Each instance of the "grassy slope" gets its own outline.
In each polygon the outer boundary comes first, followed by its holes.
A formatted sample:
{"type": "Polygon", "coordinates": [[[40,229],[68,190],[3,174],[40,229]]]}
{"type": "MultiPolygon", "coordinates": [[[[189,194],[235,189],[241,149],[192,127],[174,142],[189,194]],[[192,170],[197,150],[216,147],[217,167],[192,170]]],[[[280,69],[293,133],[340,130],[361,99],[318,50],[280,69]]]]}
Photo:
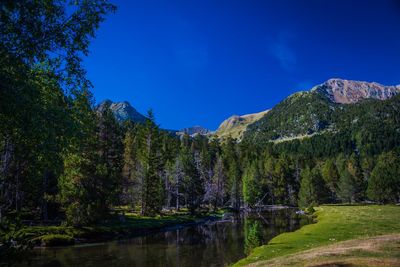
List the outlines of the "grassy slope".
{"type": "Polygon", "coordinates": [[[306,266],[310,267],[323,266],[350,266],[354,267],[358,266],[362,267],[391,266],[400,266],[400,234],[391,234],[387,235],[380,235],[372,238],[354,239],[335,243],[331,245],[323,246],[297,253],[285,256],[274,258],[270,260],[256,262],[249,265],[251,266],[271,266],[278,267],[282,266],[301,267],[306,266]]]}
{"type": "Polygon", "coordinates": [[[400,233],[400,206],[384,206],[372,205],[370,206],[322,206],[317,208],[316,217],[317,215],[317,223],[304,226],[300,229],[294,232],[281,234],[273,239],[266,245],[256,248],[251,255],[235,264],[234,266],[244,266],[254,262],[269,260],[274,258],[291,254],[309,249],[332,244],[341,241],[365,237],[365,238],[380,235],[392,233],[400,233]]]}
{"type": "Polygon", "coordinates": [[[268,110],[257,113],[238,116],[242,119],[240,120],[238,119],[233,125],[229,125],[228,121],[232,119],[232,117],[224,121],[219,127],[215,133],[215,134],[218,138],[222,138],[222,139],[230,137],[234,139],[241,139],[243,135],[243,134],[246,130],[247,126],[253,123],[263,117],[269,110],[268,110]]]}

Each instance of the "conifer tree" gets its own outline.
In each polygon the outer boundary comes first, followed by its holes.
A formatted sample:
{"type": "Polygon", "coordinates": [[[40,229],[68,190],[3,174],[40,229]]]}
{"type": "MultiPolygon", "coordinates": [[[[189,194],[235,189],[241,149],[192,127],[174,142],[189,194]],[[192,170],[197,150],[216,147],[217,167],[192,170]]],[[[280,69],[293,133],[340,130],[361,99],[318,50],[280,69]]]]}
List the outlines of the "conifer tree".
{"type": "Polygon", "coordinates": [[[76,95],[71,112],[72,112],[74,121],[74,136],[71,141],[70,145],[64,156],[64,173],[60,178],[59,185],[61,202],[66,211],[67,221],[74,225],[83,225],[97,221],[104,217],[108,209],[107,202],[107,197],[104,185],[104,178],[106,171],[103,165],[98,165],[99,159],[99,155],[96,149],[97,139],[96,131],[97,127],[96,122],[96,116],[91,107],[90,94],[87,92],[76,95]]]}
{"type": "Polygon", "coordinates": [[[347,168],[345,168],[340,177],[338,188],[338,195],[342,202],[347,203],[351,203],[355,201],[356,187],[355,183],[354,178],[350,173],[347,168]]]}
{"type": "Polygon", "coordinates": [[[238,154],[237,150],[236,141],[230,137],[223,143],[223,155],[224,159],[225,167],[227,174],[226,192],[232,207],[235,209],[240,209],[241,193],[242,184],[241,177],[241,172],[240,165],[238,159],[238,154]]]}
{"type": "Polygon", "coordinates": [[[142,173],[140,169],[141,165],[140,165],[138,156],[139,152],[138,128],[130,123],[127,127],[123,143],[124,145],[122,180],[122,192],[121,199],[123,204],[128,204],[131,208],[135,209],[136,205],[140,203],[141,191],[142,186],[140,176],[138,176],[142,173]]]}
{"type": "Polygon", "coordinates": [[[188,208],[191,213],[195,213],[200,206],[203,198],[203,189],[204,189],[198,169],[196,167],[194,156],[186,145],[182,143],[181,153],[181,158],[184,176],[183,181],[184,186],[185,190],[185,198],[188,208]]]}
{"type": "Polygon", "coordinates": [[[254,161],[250,163],[249,164],[245,169],[243,177],[243,195],[244,201],[247,205],[251,207],[255,205],[259,201],[262,196],[261,179],[259,171],[257,166],[257,162],[254,161]]]}
{"type": "Polygon", "coordinates": [[[142,183],[141,202],[141,215],[153,215],[160,212],[163,204],[163,196],[161,172],[163,168],[163,162],[161,152],[161,144],[162,146],[160,131],[158,127],[155,123],[154,115],[151,109],[148,113],[145,125],[141,128],[140,137],[140,153],[139,158],[142,169],[142,173],[140,174],[142,178],[141,185],[142,183]]]}
{"type": "Polygon", "coordinates": [[[388,152],[386,153],[382,153],[379,157],[376,165],[371,174],[370,180],[368,182],[368,191],[367,189],[368,198],[372,200],[380,203],[397,202],[400,196],[400,161],[399,156],[392,152],[388,152]]]}
{"type": "Polygon", "coordinates": [[[307,167],[302,170],[301,175],[301,181],[299,195],[299,206],[303,208],[308,207],[314,205],[318,205],[326,202],[329,194],[327,188],[318,168],[317,166],[312,169],[307,167]]]}
{"type": "Polygon", "coordinates": [[[322,167],[321,172],[323,178],[331,193],[331,200],[335,200],[337,195],[339,179],[339,174],[336,166],[333,160],[329,159],[324,162],[324,163],[322,167]]]}

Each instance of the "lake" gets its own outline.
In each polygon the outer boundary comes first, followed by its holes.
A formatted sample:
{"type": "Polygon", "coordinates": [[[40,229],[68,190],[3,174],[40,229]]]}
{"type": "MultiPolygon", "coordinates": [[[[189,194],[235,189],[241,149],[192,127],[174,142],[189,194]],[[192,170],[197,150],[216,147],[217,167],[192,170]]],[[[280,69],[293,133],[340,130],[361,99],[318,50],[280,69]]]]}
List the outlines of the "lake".
{"type": "Polygon", "coordinates": [[[79,245],[71,247],[35,249],[35,254],[31,259],[20,266],[95,266],[99,267],[124,266],[166,267],[173,266],[191,267],[200,266],[227,266],[245,257],[255,247],[266,243],[275,236],[281,233],[295,230],[303,225],[311,222],[310,218],[295,214],[296,209],[289,209],[270,210],[257,213],[228,214],[224,219],[191,226],[173,228],[144,236],[124,240],[95,244],[79,245]]]}

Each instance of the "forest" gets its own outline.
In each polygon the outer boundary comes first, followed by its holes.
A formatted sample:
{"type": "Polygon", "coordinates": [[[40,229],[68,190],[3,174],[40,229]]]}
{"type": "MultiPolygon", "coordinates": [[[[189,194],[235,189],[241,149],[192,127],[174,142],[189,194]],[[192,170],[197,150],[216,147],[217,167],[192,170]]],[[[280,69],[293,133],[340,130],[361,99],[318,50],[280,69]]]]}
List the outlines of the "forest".
{"type": "MultiPolygon", "coordinates": [[[[88,47],[97,29],[108,13],[113,12],[116,8],[107,1],[93,1],[79,1],[72,12],[66,8],[64,1],[2,1],[0,12],[0,157],[0,220],[2,233],[26,222],[83,226],[96,224],[116,215],[116,207],[125,207],[146,216],[156,216],[168,210],[187,209],[191,214],[223,208],[235,211],[256,209],[265,205],[284,205],[305,208],[327,203],[359,203],[363,202],[386,203],[398,202],[400,195],[400,151],[396,137],[398,124],[388,128],[365,128],[358,134],[342,119],[343,131],[326,133],[299,140],[278,143],[269,141],[273,136],[269,133],[259,139],[251,137],[251,127],[241,143],[231,138],[219,139],[212,136],[177,136],[160,128],[152,110],[148,111],[146,123],[118,122],[109,107],[97,108],[81,59],[88,54],[88,47]]],[[[372,101],[350,109],[346,116],[374,107],[381,112],[389,104],[398,109],[399,97],[386,101],[372,101]]],[[[270,127],[279,122],[270,121],[270,127]]]]}

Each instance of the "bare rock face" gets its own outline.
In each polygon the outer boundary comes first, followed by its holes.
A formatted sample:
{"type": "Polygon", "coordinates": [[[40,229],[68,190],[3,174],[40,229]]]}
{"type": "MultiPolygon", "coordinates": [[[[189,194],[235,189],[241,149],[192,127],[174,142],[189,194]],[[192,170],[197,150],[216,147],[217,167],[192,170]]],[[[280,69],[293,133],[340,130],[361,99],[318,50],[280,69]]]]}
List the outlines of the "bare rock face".
{"type": "Polygon", "coordinates": [[[136,109],[131,106],[129,102],[125,101],[121,102],[113,102],[110,100],[106,100],[99,104],[100,105],[96,108],[99,112],[100,111],[107,106],[109,107],[118,121],[123,121],[130,120],[137,123],[143,123],[146,121],[146,117],[138,112],[136,109]]]}
{"type": "Polygon", "coordinates": [[[177,135],[189,134],[188,135],[193,137],[197,135],[206,135],[210,133],[210,130],[207,129],[201,126],[194,126],[192,127],[184,128],[177,132],[177,135]]]}
{"type": "Polygon", "coordinates": [[[343,104],[348,104],[355,103],[361,100],[371,98],[375,99],[384,100],[388,99],[394,96],[400,92],[400,85],[394,86],[385,86],[375,82],[368,83],[370,82],[357,81],[338,79],[330,79],[324,83],[313,88],[312,91],[320,92],[327,96],[332,102],[343,104]]]}

